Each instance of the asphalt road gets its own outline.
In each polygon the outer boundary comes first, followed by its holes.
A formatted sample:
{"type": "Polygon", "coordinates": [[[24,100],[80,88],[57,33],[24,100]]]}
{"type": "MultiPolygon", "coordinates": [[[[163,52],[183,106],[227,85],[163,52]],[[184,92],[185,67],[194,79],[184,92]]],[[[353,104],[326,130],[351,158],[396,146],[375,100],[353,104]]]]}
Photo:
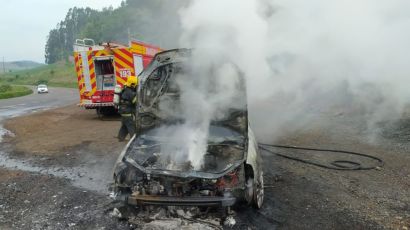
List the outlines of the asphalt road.
{"type": "Polygon", "coordinates": [[[33,90],[34,93],[26,96],[7,99],[0,99],[0,122],[4,119],[8,117],[12,117],[25,114],[34,111],[57,107],[76,103],[79,100],[78,91],[77,89],[60,88],[54,87],[49,87],[49,93],[43,94],[38,94],[35,86],[30,86],[33,90]]]}

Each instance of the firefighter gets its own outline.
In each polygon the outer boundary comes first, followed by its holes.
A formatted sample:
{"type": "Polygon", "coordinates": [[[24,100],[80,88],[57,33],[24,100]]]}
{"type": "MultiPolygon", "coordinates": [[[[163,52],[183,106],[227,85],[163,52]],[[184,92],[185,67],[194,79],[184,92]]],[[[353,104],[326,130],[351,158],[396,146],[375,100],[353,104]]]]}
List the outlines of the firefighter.
{"type": "Polygon", "coordinates": [[[124,141],[127,135],[130,134],[130,139],[135,133],[136,128],[135,119],[136,111],[137,93],[136,91],[138,83],[138,80],[136,76],[129,76],[126,83],[119,96],[119,103],[118,110],[121,115],[121,127],[118,134],[118,141],[124,141]]]}

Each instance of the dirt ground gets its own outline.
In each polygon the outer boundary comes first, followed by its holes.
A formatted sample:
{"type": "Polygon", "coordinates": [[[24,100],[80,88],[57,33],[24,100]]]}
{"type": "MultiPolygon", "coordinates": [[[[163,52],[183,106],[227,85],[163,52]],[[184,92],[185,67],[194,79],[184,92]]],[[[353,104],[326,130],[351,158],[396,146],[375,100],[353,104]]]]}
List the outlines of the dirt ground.
{"type": "MultiPolygon", "coordinates": [[[[370,154],[382,158],[386,164],[377,170],[353,171],[340,171],[330,170],[289,160],[263,151],[265,179],[265,206],[260,210],[239,206],[235,208],[236,229],[396,229],[405,230],[410,228],[410,139],[402,137],[410,136],[410,123],[406,119],[380,124],[380,135],[370,141],[367,130],[362,127],[360,118],[350,114],[338,115],[324,113],[317,117],[317,125],[312,125],[315,129],[307,129],[285,135],[276,143],[281,144],[332,149],[340,149],[370,154]]],[[[0,166],[0,229],[138,229],[144,227],[144,223],[132,223],[110,216],[113,204],[108,196],[108,186],[111,170],[116,158],[125,144],[117,141],[115,137],[119,127],[118,118],[107,118],[103,121],[96,116],[94,111],[86,111],[74,106],[69,106],[11,119],[5,123],[5,127],[15,133],[15,137],[7,137],[0,150],[8,154],[9,162],[21,162],[14,168],[0,166]],[[30,164],[28,171],[24,164],[30,164]]],[[[271,148],[273,151],[326,164],[335,159],[346,159],[346,155],[271,148]]],[[[355,157],[347,159],[359,161],[366,165],[371,165],[375,162],[355,157]]]]}
{"type": "Polygon", "coordinates": [[[115,138],[119,128],[119,118],[112,117],[101,120],[96,114],[94,110],[87,110],[74,106],[69,106],[61,108],[33,114],[29,116],[25,116],[17,117],[6,122],[5,128],[10,130],[17,135],[15,138],[9,140],[14,146],[15,153],[24,155],[35,156],[59,156],[78,146],[90,144],[90,150],[94,152],[99,152],[102,154],[116,155],[122,148],[125,144],[118,142],[115,138]]]}
{"type": "Polygon", "coordinates": [[[6,129],[12,130],[14,137],[6,137],[0,149],[1,151],[9,153],[11,160],[6,160],[4,164],[15,165],[16,169],[4,168],[0,170],[0,229],[130,229],[130,224],[119,221],[108,214],[112,209],[107,187],[114,162],[125,143],[119,142],[114,138],[119,127],[118,118],[109,118],[112,120],[102,121],[96,116],[95,111],[86,111],[73,105],[65,107],[14,118],[9,120],[4,124],[6,129]]]}

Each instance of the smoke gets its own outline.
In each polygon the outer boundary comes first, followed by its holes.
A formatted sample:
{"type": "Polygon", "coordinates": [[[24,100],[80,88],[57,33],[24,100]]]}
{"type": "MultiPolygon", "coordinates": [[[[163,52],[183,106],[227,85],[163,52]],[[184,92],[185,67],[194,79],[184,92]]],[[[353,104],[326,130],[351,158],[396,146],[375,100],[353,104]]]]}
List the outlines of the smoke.
{"type": "MultiPolygon", "coordinates": [[[[180,47],[194,47],[194,66],[204,70],[218,63],[230,63],[240,69],[246,79],[251,122],[255,132],[260,140],[271,141],[281,136],[281,132],[296,130],[310,125],[320,112],[346,108],[355,109],[365,117],[367,127],[371,129],[377,121],[399,117],[410,97],[410,92],[407,88],[408,78],[410,74],[410,41],[410,17],[408,13],[410,9],[410,2],[403,0],[384,1],[380,0],[338,1],[314,0],[310,1],[296,0],[222,0],[193,0],[188,6],[180,10],[182,30],[180,47]]],[[[213,98],[208,98],[202,89],[194,92],[198,98],[195,105],[185,105],[189,111],[199,111],[200,118],[195,116],[194,120],[203,118],[208,121],[217,112],[224,112],[221,107],[214,108],[219,98],[226,106],[232,92],[228,90],[220,92],[213,98]]],[[[212,84],[226,87],[229,83],[229,74],[225,74],[222,68],[212,84]]],[[[203,81],[201,87],[205,89],[210,82],[203,81]]],[[[198,135],[202,138],[207,135],[198,135]]]]}
{"type": "Polygon", "coordinates": [[[179,11],[182,30],[180,37],[180,47],[194,48],[191,64],[192,73],[178,76],[177,84],[181,91],[180,105],[168,104],[164,98],[161,106],[165,113],[179,114],[186,122],[179,125],[164,127],[163,133],[170,136],[179,145],[175,158],[188,159],[197,170],[202,164],[202,159],[205,154],[210,122],[224,115],[240,101],[240,89],[237,84],[243,75],[247,86],[247,99],[252,127],[260,141],[272,142],[285,133],[316,125],[321,113],[344,111],[355,112],[347,115],[360,115],[367,129],[372,130],[377,122],[400,117],[403,110],[410,97],[410,92],[407,88],[410,74],[410,30],[410,14],[410,2],[403,0],[381,1],[383,0],[339,1],[313,0],[308,2],[301,0],[209,0],[205,1],[193,0],[179,11]]]}
{"type": "MultiPolygon", "coordinates": [[[[162,136],[166,136],[171,145],[162,145],[161,150],[163,159],[168,169],[177,169],[179,163],[188,161],[194,169],[200,169],[203,165],[203,157],[206,152],[209,136],[209,132],[211,121],[226,119],[230,109],[243,109],[247,99],[240,95],[246,95],[243,91],[243,79],[235,65],[231,63],[223,56],[219,56],[212,59],[203,60],[202,56],[198,56],[194,51],[188,63],[180,64],[176,63],[168,71],[172,75],[168,81],[168,91],[172,91],[175,86],[180,94],[178,100],[166,94],[162,95],[159,103],[159,107],[162,114],[160,117],[173,118],[173,120],[184,121],[180,123],[161,127],[156,135],[162,136]],[[170,160],[170,164],[166,164],[170,160]]],[[[208,52],[205,50],[200,50],[201,54],[208,52]]]]}

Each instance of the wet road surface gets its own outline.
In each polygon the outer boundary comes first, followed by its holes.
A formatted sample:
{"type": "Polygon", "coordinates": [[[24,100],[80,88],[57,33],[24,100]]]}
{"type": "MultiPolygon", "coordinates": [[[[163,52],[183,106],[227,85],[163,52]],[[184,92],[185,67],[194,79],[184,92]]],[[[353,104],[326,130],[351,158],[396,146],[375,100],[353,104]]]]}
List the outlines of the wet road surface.
{"type": "Polygon", "coordinates": [[[7,117],[12,117],[33,111],[38,110],[73,104],[78,102],[79,98],[77,89],[61,88],[53,87],[49,87],[49,93],[38,94],[35,86],[30,86],[33,90],[33,94],[28,95],[26,96],[7,99],[0,99],[0,121],[7,117]]]}

